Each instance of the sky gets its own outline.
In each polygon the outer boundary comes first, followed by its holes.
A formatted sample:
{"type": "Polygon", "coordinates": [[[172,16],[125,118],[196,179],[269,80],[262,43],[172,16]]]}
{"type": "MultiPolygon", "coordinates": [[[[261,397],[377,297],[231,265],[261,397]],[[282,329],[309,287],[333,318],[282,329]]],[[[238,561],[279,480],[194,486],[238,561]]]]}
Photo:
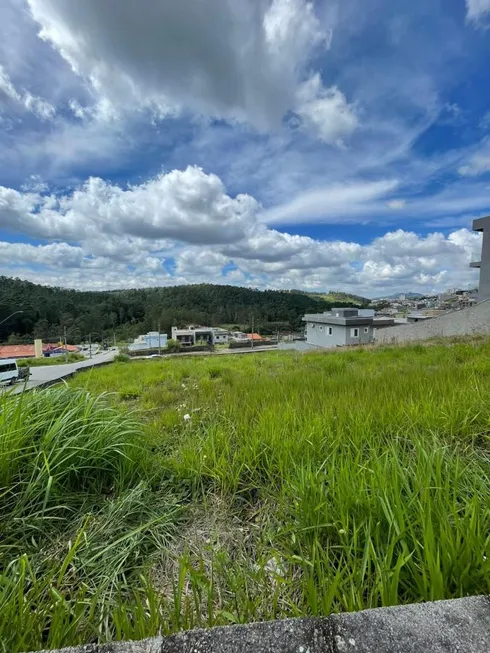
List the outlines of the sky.
{"type": "Polygon", "coordinates": [[[95,290],[210,282],[263,288],[350,292],[370,297],[402,292],[436,293],[451,288],[475,288],[479,276],[468,262],[480,259],[481,235],[471,231],[472,220],[490,212],[490,0],[212,0],[2,0],[0,7],[0,274],[52,285],[95,290]]]}

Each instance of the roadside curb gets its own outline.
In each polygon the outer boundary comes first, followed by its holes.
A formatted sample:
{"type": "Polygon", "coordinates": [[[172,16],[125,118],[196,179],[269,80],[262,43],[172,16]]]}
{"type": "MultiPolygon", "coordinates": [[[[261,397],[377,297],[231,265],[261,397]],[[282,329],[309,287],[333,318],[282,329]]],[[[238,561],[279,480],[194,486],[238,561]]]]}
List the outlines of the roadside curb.
{"type": "Polygon", "coordinates": [[[490,599],[484,595],[457,599],[367,610],[355,613],[342,613],[323,618],[304,618],[193,630],[166,637],[159,637],[133,642],[115,642],[103,645],[92,644],[63,649],[63,653],[250,653],[359,653],[487,653],[490,649],[490,599]]]}

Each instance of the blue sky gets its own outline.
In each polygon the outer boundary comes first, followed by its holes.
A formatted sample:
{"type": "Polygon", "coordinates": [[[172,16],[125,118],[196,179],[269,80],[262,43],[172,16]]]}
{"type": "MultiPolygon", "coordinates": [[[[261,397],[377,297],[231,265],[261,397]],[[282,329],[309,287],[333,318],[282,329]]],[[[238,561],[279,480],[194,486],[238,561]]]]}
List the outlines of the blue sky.
{"type": "Polygon", "coordinates": [[[480,256],[481,236],[470,231],[472,219],[490,213],[490,0],[319,0],[311,3],[304,0],[115,0],[4,0],[0,8],[0,273],[49,284],[96,289],[207,282],[278,288],[350,291],[372,297],[402,291],[430,292],[477,285],[477,274],[467,264],[480,256]]]}

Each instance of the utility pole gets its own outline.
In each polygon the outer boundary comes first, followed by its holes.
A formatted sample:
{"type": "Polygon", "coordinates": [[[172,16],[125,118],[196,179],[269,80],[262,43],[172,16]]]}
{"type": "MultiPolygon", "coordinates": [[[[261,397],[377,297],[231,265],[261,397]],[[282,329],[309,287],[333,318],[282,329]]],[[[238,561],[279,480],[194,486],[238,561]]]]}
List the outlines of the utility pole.
{"type": "Polygon", "coordinates": [[[92,356],[92,347],[91,336],[91,332],[89,335],[89,357],[91,360],[92,356]]]}
{"type": "Polygon", "coordinates": [[[68,362],[68,358],[67,341],[67,330],[65,325],[64,328],[64,335],[65,353],[65,361],[68,362]]]}
{"type": "Polygon", "coordinates": [[[160,322],[158,322],[158,354],[161,355],[161,344],[160,327],[160,322]]]}
{"type": "Polygon", "coordinates": [[[252,313],[252,332],[251,349],[255,348],[254,347],[254,316],[252,313]]]}
{"type": "Polygon", "coordinates": [[[116,335],[114,330],[113,332],[113,336],[114,348],[116,348],[116,335]]]}

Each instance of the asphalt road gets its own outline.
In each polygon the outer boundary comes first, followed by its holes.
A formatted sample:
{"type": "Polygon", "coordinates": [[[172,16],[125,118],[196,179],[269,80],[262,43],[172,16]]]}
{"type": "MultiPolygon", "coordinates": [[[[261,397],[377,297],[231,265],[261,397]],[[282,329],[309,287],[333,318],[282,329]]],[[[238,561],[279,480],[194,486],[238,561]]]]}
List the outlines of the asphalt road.
{"type": "MultiPolygon", "coordinates": [[[[46,384],[51,384],[69,377],[78,370],[92,367],[112,361],[114,357],[118,354],[118,350],[112,351],[112,350],[95,355],[90,359],[75,363],[63,364],[51,366],[41,366],[31,368],[31,375],[29,380],[26,385],[27,390],[46,384]]],[[[24,383],[16,383],[14,392],[21,392],[24,388],[24,383]]],[[[0,392],[10,389],[12,386],[0,386],[0,392]]]]}

